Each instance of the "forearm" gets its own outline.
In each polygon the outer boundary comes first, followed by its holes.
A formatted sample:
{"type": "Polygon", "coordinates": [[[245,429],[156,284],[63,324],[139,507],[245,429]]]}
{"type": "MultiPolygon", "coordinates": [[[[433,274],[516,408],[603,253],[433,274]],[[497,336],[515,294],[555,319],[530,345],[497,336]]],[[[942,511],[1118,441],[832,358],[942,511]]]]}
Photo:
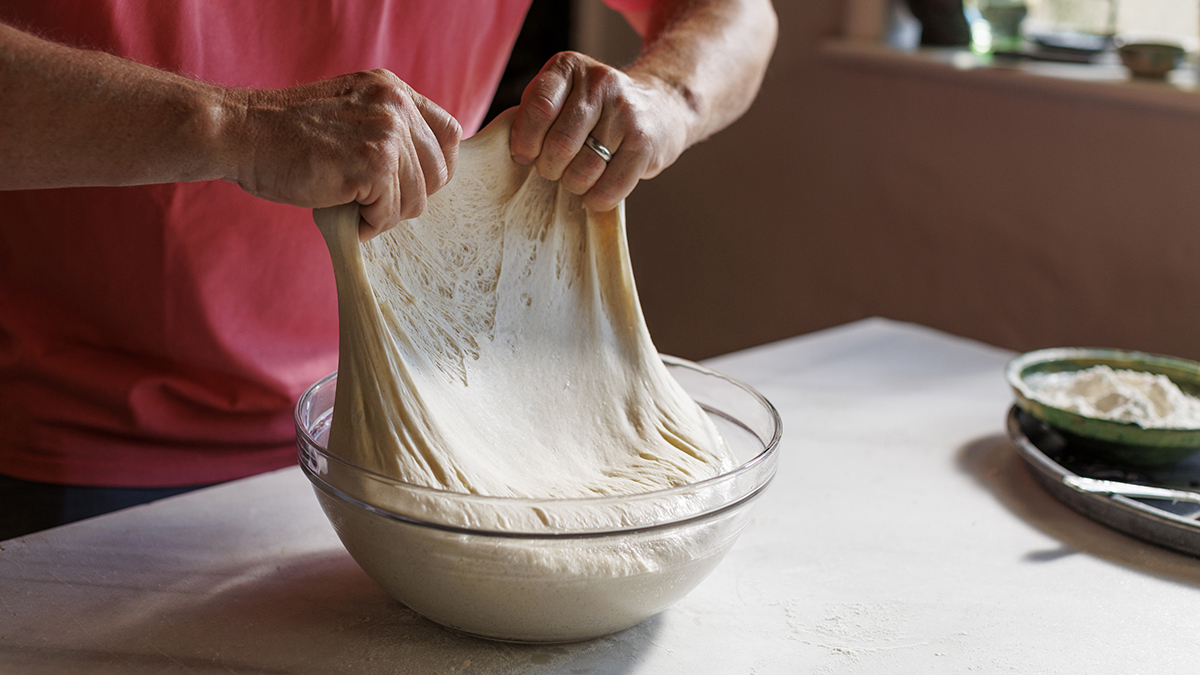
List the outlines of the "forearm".
{"type": "Polygon", "coordinates": [[[353,73],[284,89],[224,89],[100,52],[70,49],[0,25],[0,190],[90,186],[113,186],[225,179],[264,199],[313,209],[355,201],[363,206],[363,236],[371,236],[423,211],[428,196],[444,185],[453,174],[461,128],[450,115],[385,70],[353,73]]]}
{"type": "Polygon", "coordinates": [[[686,145],[691,145],[728,126],[745,112],[757,93],[776,42],[777,21],[769,0],[677,0],[664,3],[642,16],[627,17],[645,38],[645,45],[638,59],[624,70],[632,77],[658,80],[676,94],[685,111],[688,136],[686,145]]]}
{"type": "Polygon", "coordinates": [[[107,185],[124,185],[234,178],[237,163],[226,143],[225,122],[234,108],[223,106],[224,90],[104,53],[70,48],[42,40],[0,23],[0,135],[0,189],[18,189],[107,185]]]}

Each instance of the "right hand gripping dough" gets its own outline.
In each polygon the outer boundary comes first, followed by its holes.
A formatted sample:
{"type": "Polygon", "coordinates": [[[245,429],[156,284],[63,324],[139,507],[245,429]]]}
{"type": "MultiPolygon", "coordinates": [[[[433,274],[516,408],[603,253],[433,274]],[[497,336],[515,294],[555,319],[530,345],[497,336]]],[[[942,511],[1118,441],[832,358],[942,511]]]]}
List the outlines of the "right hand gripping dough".
{"type": "Polygon", "coordinates": [[[360,245],[356,206],[317,210],[314,217],[330,248],[338,289],[341,361],[328,451],[352,463],[408,483],[457,492],[504,497],[571,498],[636,493],[696,482],[730,469],[733,459],[714,426],[665,370],[650,339],[637,300],[625,240],[623,206],[606,214],[586,211],[579,198],[510,160],[508,141],[512,116],[505,115],[462,145],[455,180],[430,198],[426,213],[360,245]]]}

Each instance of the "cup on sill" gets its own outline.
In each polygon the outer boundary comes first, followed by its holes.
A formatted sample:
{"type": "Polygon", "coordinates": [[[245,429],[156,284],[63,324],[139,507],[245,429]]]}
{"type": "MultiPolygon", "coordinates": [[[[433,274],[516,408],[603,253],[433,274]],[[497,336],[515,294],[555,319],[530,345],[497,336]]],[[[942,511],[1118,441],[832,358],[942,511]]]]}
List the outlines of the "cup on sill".
{"type": "Polygon", "coordinates": [[[1134,78],[1151,79],[1165,79],[1168,73],[1177,67],[1185,52],[1183,48],[1175,44],[1142,42],[1122,44],[1117,47],[1122,62],[1134,78]]]}
{"type": "Polygon", "coordinates": [[[979,0],[978,5],[979,12],[986,25],[986,35],[980,35],[973,29],[973,38],[982,51],[1006,51],[1019,49],[1021,45],[1021,25],[1029,11],[1025,2],[1018,0],[979,0]]]}

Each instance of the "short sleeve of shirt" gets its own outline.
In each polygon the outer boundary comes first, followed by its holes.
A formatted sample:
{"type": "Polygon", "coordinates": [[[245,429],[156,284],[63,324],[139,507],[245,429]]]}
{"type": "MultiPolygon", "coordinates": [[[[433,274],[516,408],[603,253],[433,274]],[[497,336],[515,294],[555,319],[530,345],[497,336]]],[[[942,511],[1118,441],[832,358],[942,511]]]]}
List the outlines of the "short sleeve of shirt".
{"type": "Polygon", "coordinates": [[[603,0],[604,3],[612,9],[619,12],[639,12],[647,10],[659,4],[663,0],[603,0]]]}

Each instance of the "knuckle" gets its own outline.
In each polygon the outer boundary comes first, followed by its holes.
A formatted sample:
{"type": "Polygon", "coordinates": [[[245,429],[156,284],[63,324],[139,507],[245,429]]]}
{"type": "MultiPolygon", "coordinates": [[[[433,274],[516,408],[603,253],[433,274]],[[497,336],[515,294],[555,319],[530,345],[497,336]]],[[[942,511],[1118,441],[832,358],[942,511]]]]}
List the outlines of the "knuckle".
{"type": "Polygon", "coordinates": [[[619,196],[608,190],[594,187],[588,194],[594,203],[602,205],[609,205],[614,204],[620,200],[619,196]]]}
{"type": "Polygon", "coordinates": [[[525,101],[525,113],[531,117],[536,123],[543,124],[547,124],[555,119],[557,113],[555,103],[546,93],[538,91],[530,94],[525,101]]]}
{"type": "Polygon", "coordinates": [[[551,59],[548,65],[558,70],[568,72],[577,70],[586,65],[588,58],[582,54],[578,52],[568,50],[556,53],[551,59]]]}
{"type": "Polygon", "coordinates": [[[624,181],[609,181],[601,180],[591,187],[585,196],[585,203],[595,210],[607,210],[614,207],[632,191],[637,181],[633,180],[631,184],[624,181]]]}
{"type": "Polygon", "coordinates": [[[590,72],[589,77],[594,86],[598,88],[606,91],[615,89],[623,85],[624,74],[618,70],[603,64],[597,64],[590,72]]]}
{"type": "Polygon", "coordinates": [[[578,168],[572,165],[565,170],[560,181],[564,188],[569,192],[573,194],[580,195],[585,194],[596,180],[592,173],[578,168]]]}
{"type": "Polygon", "coordinates": [[[559,164],[549,161],[546,157],[545,152],[535,163],[536,168],[539,175],[546,180],[555,181],[559,180],[562,175],[562,170],[559,164]]]}
{"type": "Polygon", "coordinates": [[[391,80],[375,77],[365,80],[360,84],[359,91],[360,100],[369,107],[392,107],[401,108],[411,104],[409,93],[405,85],[393,76],[391,80]]]}
{"type": "Polygon", "coordinates": [[[387,71],[375,70],[369,71],[360,71],[350,75],[350,80],[356,91],[360,92],[371,92],[376,90],[380,87],[388,84],[386,78],[382,73],[387,71]]]}
{"type": "Polygon", "coordinates": [[[536,122],[547,123],[557,116],[558,101],[565,85],[563,79],[539,76],[522,93],[521,105],[522,113],[536,122]]]}
{"type": "Polygon", "coordinates": [[[576,149],[576,145],[570,136],[559,130],[555,129],[551,129],[547,134],[544,143],[544,149],[549,152],[552,156],[565,156],[573,153],[576,149]]]}
{"type": "Polygon", "coordinates": [[[644,155],[653,152],[653,140],[651,134],[643,129],[635,127],[627,132],[623,138],[621,145],[622,149],[637,155],[644,155]]]}
{"type": "Polygon", "coordinates": [[[391,71],[385,68],[377,68],[365,72],[368,77],[373,80],[382,83],[395,87],[404,85],[402,80],[391,71]]]}
{"type": "Polygon", "coordinates": [[[427,200],[424,194],[419,192],[415,194],[410,194],[403,197],[401,202],[400,217],[403,220],[418,217],[425,211],[427,204],[427,200]]]}
{"type": "Polygon", "coordinates": [[[593,189],[587,192],[584,196],[584,202],[586,207],[594,211],[601,212],[611,210],[619,203],[620,199],[614,199],[607,193],[593,189]]]}

